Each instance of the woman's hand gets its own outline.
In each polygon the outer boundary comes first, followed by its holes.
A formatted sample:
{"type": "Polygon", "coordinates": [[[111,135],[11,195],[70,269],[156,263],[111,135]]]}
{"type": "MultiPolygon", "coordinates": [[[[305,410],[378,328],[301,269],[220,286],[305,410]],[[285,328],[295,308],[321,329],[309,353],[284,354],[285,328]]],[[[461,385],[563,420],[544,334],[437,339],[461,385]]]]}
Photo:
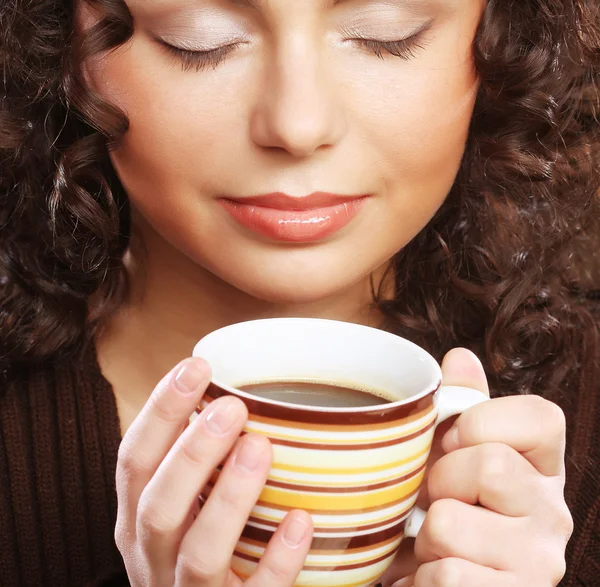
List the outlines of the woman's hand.
{"type": "MultiPolygon", "coordinates": [[[[271,446],[265,437],[250,434],[238,439],[247,418],[246,408],[239,399],[228,397],[217,400],[187,427],[188,419],[198,404],[210,380],[210,367],[201,359],[188,359],[177,367],[159,383],[142,411],[126,433],[120,448],[117,469],[118,514],[115,537],[133,587],[239,587],[243,582],[230,570],[230,559],[249,515],[265,483],[271,462],[271,446]],[[217,483],[197,516],[199,494],[215,469],[225,458],[227,460],[217,483]]],[[[295,511],[289,513],[272,539],[254,574],[243,583],[246,587],[291,587],[303,565],[311,541],[311,519],[305,512],[295,511]]]]}
{"type": "MultiPolygon", "coordinates": [[[[565,422],[563,413],[557,406],[537,396],[517,396],[494,399],[476,406],[461,415],[437,445],[441,458],[433,461],[421,498],[431,504],[423,526],[415,542],[406,541],[393,565],[385,575],[384,585],[398,587],[547,587],[558,585],[565,572],[565,548],[572,531],[572,519],[564,499],[564,482],[565,422]]],[[[442,365],[444,384],[469,386],[487,393],[487,383],[479,360],[466,349],[455,349],[446,356],[442,365]]]]}

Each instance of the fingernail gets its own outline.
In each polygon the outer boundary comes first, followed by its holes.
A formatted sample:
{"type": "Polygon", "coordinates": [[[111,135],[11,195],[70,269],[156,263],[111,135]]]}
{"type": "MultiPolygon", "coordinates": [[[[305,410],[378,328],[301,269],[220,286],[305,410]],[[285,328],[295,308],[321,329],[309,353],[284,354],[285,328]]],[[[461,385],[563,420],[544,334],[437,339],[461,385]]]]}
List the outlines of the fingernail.
{"type": "Polygon", "coordinates": [[[442,447],[445,452],[448,453],[458,449],[460,446],[459,431],[458,426],[454,425],[445,435],[442,440],[442,447]]]}
{"type": "Polygon", "coordinates": [[[210,431],[216,434],[221,435],[229,431],[235,423],[237,419],[237,412],[235,404],[229,400],[225,402],[216,402],[209,411],[206,417],[206,425],[210,431]]]}
{"type": "Polygon", "coordinates": [[[200,367],[198,365],[195,361],[189,360],[181,367],[175,378],[175,385],[180,392],[185,395],[190,395],[196,392],[201,384],[205,382],[206,376],[206,371],[200,367]]]}
{"type": "Polygon", "coordinates": [[[250,437],[243,440],[241,444],[241,447],[235,458],[236,466],[247,472],[252,472],[256,470],[261,461],[263,454],[263,444],[259,440],[250,437]]]}
{"type": "Polygon", "coordinates": [[[292,515],[290,519],[286,521],[283,538],[285,543],[290,547],[294,548],[300,545],[308,533],[308,525],[296,515],[292,515]]]}

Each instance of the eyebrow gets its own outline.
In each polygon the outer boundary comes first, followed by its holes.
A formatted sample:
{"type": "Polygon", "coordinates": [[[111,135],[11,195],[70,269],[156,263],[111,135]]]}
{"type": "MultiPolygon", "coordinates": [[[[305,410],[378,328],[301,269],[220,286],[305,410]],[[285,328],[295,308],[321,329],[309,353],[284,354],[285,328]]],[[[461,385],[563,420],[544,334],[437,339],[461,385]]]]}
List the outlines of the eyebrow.
{"type": "MultiPolygon", "coordinates": [[[[263,4],[267,4],[269,0],[229,0],[230,3],[235,5],[244,6],[256,9],[259,9],[263,4]]],[[[335,5],[341,4],[347,0],[332,0],[332,4],[335,5]]]]}

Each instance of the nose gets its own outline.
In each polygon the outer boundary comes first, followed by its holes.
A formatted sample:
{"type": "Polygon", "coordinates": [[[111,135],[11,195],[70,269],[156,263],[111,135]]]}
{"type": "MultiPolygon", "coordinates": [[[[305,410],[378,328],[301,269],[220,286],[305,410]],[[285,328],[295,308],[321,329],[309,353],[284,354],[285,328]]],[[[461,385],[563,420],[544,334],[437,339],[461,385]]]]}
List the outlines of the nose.
{"type": "Polygon", "coordinates": [[[265,83],[251,120],[251,132],[254,143],[265,148],[274,148],[286,151],[296,157],[307,157],[320,148],[335,145],[344,133],[345,125],[342,109],[336,98],[333,84],[326,74],[324,60],[317,47],[310,47],[304,39],[292,39],[288,37],[270,63],[265,66],[265,83]]]}

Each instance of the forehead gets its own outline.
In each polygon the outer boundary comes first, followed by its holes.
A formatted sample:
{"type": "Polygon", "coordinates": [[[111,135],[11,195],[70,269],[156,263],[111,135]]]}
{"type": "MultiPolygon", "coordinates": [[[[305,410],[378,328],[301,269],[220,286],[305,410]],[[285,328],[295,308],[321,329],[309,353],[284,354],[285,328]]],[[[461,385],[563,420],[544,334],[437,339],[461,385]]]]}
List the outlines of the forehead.
{"type": "MultiPolygon", "coordinates": [[[[278,10],[285,9],[285,5],[300,1],[305,4],[313,4],[315,8],[329,8],[344,4],[366,5],[370,4],[391,5],[418,8],[436,1],[434,0],[126,0],[127,5],[137,8],[160,9],[194,8],[228,6],[238,6],[262,10],[268,9],[277,6],[278,10]]],[[[458,0],[438,0],[438,3],[452,3],[458,0]]]]}

